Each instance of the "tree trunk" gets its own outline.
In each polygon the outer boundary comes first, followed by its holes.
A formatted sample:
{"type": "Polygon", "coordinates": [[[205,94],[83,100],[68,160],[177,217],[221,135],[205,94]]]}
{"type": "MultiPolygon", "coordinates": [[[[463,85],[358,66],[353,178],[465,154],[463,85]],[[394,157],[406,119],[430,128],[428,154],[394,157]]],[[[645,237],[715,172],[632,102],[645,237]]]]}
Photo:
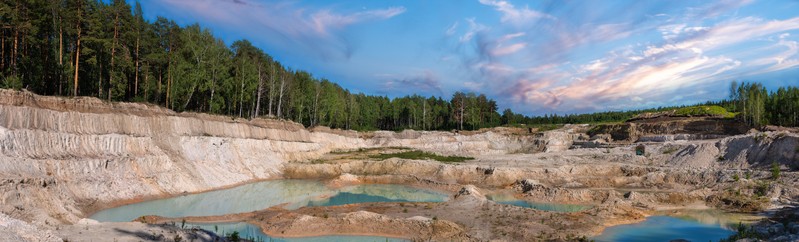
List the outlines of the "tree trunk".
{"type": "Polygon", "coordinates": [[[62,66],[63,64],[63,30],[61,25],[59,25],[59,66],[62,66]]]}
{"type": "Polygon", "coordinates": [[[259,83],[258,81],[257,96],[255,108],[255,117],[257,117],[259,116],[260,106],[261,97],[262,93],[263,83],[261,68],[261,63],[259,63],[258,66],[258,77],[259,83]]]}
{"type": "Polygon", "coordinates": [[[240,96],[239,107],[239,117],[242,117],[243,111],[243,102],[244,84],[244,72],[242,69],[244,65],[243,62],[240,69],[240,80],[241,86],[240,93],[239,98],[240,96]]]}
{"type": "MultiPolygon", "coordinates": [[[[118,9],[115,9],[114,32],[111,50],[111,61],[109,69],[109,79],[108,96],[108,100],[111,101],[112,95],[112,91],[115,85],[113,78],[114,78],[115,56],[117,41],[118,37],[119,19],[119,13],[118,9]]],[[[116,6],[113,7],[116,8],[116,6]]]]}
{"type": "Polygon", "coordinates": [[[0,45],[2,46],[0,52],[0,73],[4,73],[3,72],[5,69],[5,44],[5,32],[6,32],[4,27],[0,27],[0,45]]]}
{"type": "Polygon", "coordinates": [[[461,97],[460,114],[460,120],[459,118],[460,125],[459,123],[460,128],[458,129],[463,130],[464,111],[465,107],[465,102],[463,97],[461,97]]]}
{"type": "Polygon", "coordinates": [[[426,119],[426,101],[427,100],[423,101],[423,123],[422,128],[423,130],[427,130],[426,119]]]}
{"type": "Polygon", "coordinates": [[[14,36],[13,47],[10,65],[11,69],[12,75],[16,75],[16,60],[18,52],[18,46],[19,30],[18,26],[16,26],[14,32],[14,36]]]}
{"type": "Polygon", "coordinates": [[[313,117],[311,121],[311,126],[315,126],[318,121],[318,101],[321,90],[321,88],[318,83],[316,86],[316,93],[314,101],[314,112],[313,117]]]}
{"type": "Polygon", "coordinates": [[[78,10],[78,20],[76,25],[77,27],[77,32],[76,51],[75,64],[74,79],[73,96],[77,96],[78,94],[78,81],[79,65],[81,40],[80,13],[80,3],[79,1],[78,10]]]}
{"type": "Polygon", "coordinates": [[[167,80],[166,91],[165,104],[166,108],[169,108],[170,97],[171,77],[171,59],[172,51],[171,36],[170,38],[170,49],[168,52],[167,72],[167,80]]]}
{"type": "Polygon", "coordinates": [[[280,118],[281,116],[281,108],[283,99],[283,95],[285,83],[285,78],[286,80],[287,73],[283,73],[283,75],[281,75],[281,83],[280,87],[278,103],[277,112],[277,117],[280,118]]]}
{"type": "Polygon", "coordinates": [[[271,116],[273,115],[272,110],[273,105],[274,85],[275,80],[274,80],[276,73],[275,66],[274,62],[273,64],[270,64],[272,72],[271,73],[270,78],[269,97],[269,102],[268,107],[269,111],[268,112],[269,116],[271,116]]]}
{"type": "Polygon", "coordinates": [[[213,68],[212,71],[212,80],[210,98],[208,102],[208,111],[209,113],[213,113],[211,108],[212,108],[213,99],[215,94],[216,70],[216,68],[213,68]]]}
{"type": "Polygon", "coordinates": [[[139,36],[137,36],[136,45],[135,56],[136,54],[135,69],[135,77],[134,92],[134,96],[138,96],[138,90],[139,70],[140,57],[139,54],[139,40],[140,42],[139,36]]]}

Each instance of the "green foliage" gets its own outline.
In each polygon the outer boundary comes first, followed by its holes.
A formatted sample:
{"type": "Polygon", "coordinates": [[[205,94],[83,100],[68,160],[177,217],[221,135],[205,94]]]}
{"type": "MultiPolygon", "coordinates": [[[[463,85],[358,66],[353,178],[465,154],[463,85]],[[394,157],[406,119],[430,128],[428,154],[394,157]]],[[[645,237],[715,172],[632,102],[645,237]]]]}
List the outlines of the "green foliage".
{"type": "Polygon", "coordinates": [[[713,105],[709,106],[703,105],[695,106],[679,108],[680,109],[675,110],[675,116],[709,116],[729,118],[734,118],[735,114],[729,112],[724,108],[719,106],[713,105]]]}
{"type": "Polygon", "coordinates": [[[751,173],[750,171],[746,171],[745,174],[745,179],[751,179],[751,173]]]}
{"type": "Polygon", "coordinates": [[[769,188],[770,184],[769,182],[765,182],[761,181],[757,183],[754,188],[754,194],[758,197],[762,197],[767,195],[768,193],[769,188]]]}
{"type": "Polygon", "coordinates": [[[443,156],[432,153],[421,151],[415,150],[413,151],[408,151],[396,153],[372,155],[370,158],[381,160],[392,158],[408,159],[415,160],[422,160],[429,159],[438,161],[443,162],[462,162],[475,159],[471,157],[453,156],[443,156]]]}
{"type": "Polygon", "coordinates": [[[737,241],[743,239],[751,238],[752,239],[761,239],[762,237],[763,236],[754,231],[751,227],[744,225],[740,222],[739,223],[736,233],[732,235],[725,239],[721,239],[720,242],[732,242],[737,241]]]}
{"type": "Polygon", "coordinates": [[[733,175],[733,180],[736,182],[738,182],[740,179],[739,175],[737,173],[733,175]]]}
{"type": "Polygon", "coordinates": [[[777,162],[773,162],[771,165],[771,178],[775,180],[780,178],[780,167],[778,163],[777,162]]]}
{"type": "Polygon", "coordinates": [[[228,237],[228,239],[232,242],[239,242],[241,239],[238,231],[233,231],[228,237]]]}
{"type": "Polygon", "coordinates": [[[741,83],[733,82],[730,88],[731,92],[730,98],[736,111],[740,113],[740,118],[749,125],[757,127],[764,125],[799,126],[799,119],[796,118],[799,111],[799,87],[792,86],[779,88],[775,91],[769,92],[761,83],[741,83]]]}
{"type": "Polygon", "coordinates": [[[4,88],[15,89],[20,90],[23,86],[22,80],[18,77],[13,75],[11,76],[7,76],[3,78],[1,83],[0,87],[4,88]]]}

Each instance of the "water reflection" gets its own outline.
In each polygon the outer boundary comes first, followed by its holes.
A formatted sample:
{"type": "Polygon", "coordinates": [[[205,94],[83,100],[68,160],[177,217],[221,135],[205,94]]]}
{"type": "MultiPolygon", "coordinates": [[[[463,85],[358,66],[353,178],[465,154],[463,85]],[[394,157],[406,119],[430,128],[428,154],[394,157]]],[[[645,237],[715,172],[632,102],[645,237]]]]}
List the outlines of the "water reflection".
{"type": "Polygon", "coordinates": [[[678,239],[684,239],[690,241],[717,241],[721,239],[726,238],[735,233],[736,226],[740,223],[748,223],[758,220],[757,216],[742,214],[728,213],[718,210],[707,209],[709,210],[681,210],[661,211],[655,216],[650,216],[644,221],[639,223],[609,227],[599,236],[592,239],[598,241],[614,241],[618,242],[637,241],[668,241],[678,239]]]}
{"type": "Polygon", "coordinates": [[[144,215],[157,215],[167,217],[205,216],[230,214],[255,211],[264,209],[282,204],[286,209],[294,209],[306,206],[329,206],[369,202],[441,202],[447,199],[447,195],[437,192],[400,185],[378,184],[369,184],[346,187],[339,189],[330,189],[321,182],[312,180],[273,180],[244,185],[228,189],[137,203],[101,211],[91,216],[92,219],[105,222],[120,222],[129,221],[144,215]]]}

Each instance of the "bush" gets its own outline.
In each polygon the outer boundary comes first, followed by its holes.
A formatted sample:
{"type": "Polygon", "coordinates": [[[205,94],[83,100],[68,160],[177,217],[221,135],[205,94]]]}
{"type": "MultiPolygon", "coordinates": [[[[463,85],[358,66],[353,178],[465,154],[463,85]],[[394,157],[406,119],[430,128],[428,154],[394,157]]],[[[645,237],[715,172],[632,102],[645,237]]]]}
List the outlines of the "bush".
{"type": "Polygon", "coordinates": [[[754,189],[754,192],[757,197],[762,197],[767,195],[770,184],[767,182],[759,182],[754,189]]]}
{"type": "Polygon", "coordinates": [[[232,232],[228,238],[231,242],[239,242],[241,239],[238,231],[234,231],[233,234],[232,232]]]}
{"type": "Polygon", "coordinates": [[[738,174],[737,173],[733,175],[733,180],[736,182],[738,182],[740,179],[738,174]]]}
{"type": "Polygon", "coordinates": [[[773,162],[771,166],[772,179],[776,179],[780,178],[780,168],[778,163],[777,162],[773,162]]]}
{"type": "Polygon", "coordinates": [[[4,78],[3,78],[1,84],[0,82],[0,87],[5,88],[14,89],[18,89],[16,90],[22,89],[23,85],[22,80],[17,76],[8,76],[4,78]]]}

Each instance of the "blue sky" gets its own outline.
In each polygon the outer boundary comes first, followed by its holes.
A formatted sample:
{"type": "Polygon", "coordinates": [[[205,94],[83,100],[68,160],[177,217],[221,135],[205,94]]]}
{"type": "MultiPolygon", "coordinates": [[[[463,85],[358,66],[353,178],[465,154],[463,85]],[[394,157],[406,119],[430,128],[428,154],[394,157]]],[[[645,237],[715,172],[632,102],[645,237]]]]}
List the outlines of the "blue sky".
{"type": "Polygon", "coordinates": [[[564,114],[688,104],[725,98],[730,81],[759,81],[771,88],[799,83],[799,1],[760,0],[728,1],[621,1],[601,0],[565,1],[455,0],[356,1],[206,0],[146,0],[141,2],[147,19],[164,16],[184,25],[197,22],[208,28],[228,43],[246,38],[289,67],[309,71],[317,77],[331,80],[352,91],[392,97],[415,94],[449,97],[456,91],[481,92],[498,101],[500,107],[531,115],[550,113],[564,114]]]}

